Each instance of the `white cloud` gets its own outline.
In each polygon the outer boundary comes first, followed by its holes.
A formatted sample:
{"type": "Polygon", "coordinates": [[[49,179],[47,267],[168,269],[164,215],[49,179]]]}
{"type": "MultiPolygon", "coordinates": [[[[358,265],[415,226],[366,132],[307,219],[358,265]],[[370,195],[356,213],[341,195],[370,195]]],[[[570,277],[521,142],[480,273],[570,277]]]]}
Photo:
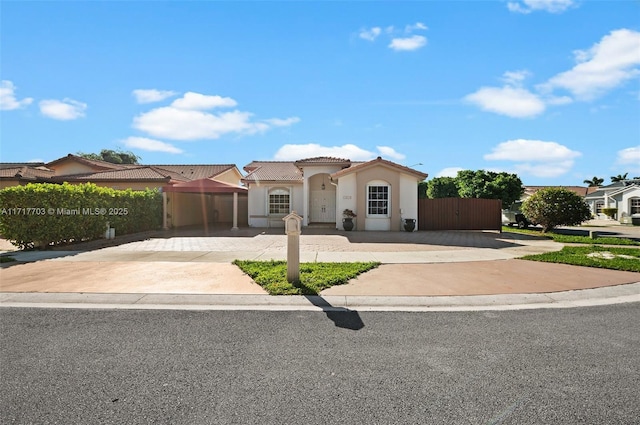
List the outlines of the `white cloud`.
{"type": "Polygon", "coordinates": [[[545,111],[545,103],[536,95],[525,89],[517,87],[503,86],[505,87],[483,87],[474,93],[465,96],[464,100],[471,103],[475,104],[483,110],[517,118],[534,117],[545,111]]]}
{"type": "Polygon", "coordinates": [[[134,148],[141,149],[146,151],[167,152],[165,153],[179,154],[184,152],[180,149],[172,145],[167,143],[152,139],[140,137],[130,137],[121,141],[129,148],[134,148]]]}
{"type": "Polygon", "coordinates": [[[375,41],[376,38],[380,35],[382,31],[380,27],[371,27],[373,28],[362,30],[360,31],[359,36],[361,38],[370,41],[375,41]]]}
{"type": "Polygon", "coordinates": [[[494,147],[492,153],[484,155],[484,160],[493,160],[512,161],[518,163],[513,166],[518,173],[530,174],[539,177],[556,177],[566,173],[570,170],[574,163],[574,159],[582,155],[580,152],[571,150],[565,146],[554,142],[536,140],[516,139],[501,143],[494,147]]]}
{"type": "Polygon", "coordinates": [[[258,121],[252,120],[253,113],[235,110],[230,112],[220,113],[213,113],[200,110],[218,107],[236,106],[235,100],[218,96],[210,96],[189,92],[169,106],[156,108],[135,117],[133,121],[133,127],[154,137],[177,140],[217,139],[223,135],[231,133],[247,135],[264,132],[274,127],[284,127],[292,125],[300,121],[299,117],[279,118],[272,118],[258,121]]]}
{"type": "Polygon", "coordinates": [[[171,105],[172,107],[181,109],[204,110],[220,107],[233,107],[237,105],[237,103],[234,99],[227,97],[223,97],[215,95],[214,96],[201,94],[192,92],[186,92],[183,97],[175,100],[171,105]]]}
{"type": "Polygon", "coordinates": [[[502,79],[505,83],[505,84],[509,86],[520,87],[522,86],[522,82],[532,74],[526,70],[520,70],[518,71],[508,71],[504,73],[502,79]]]}
{"type": "Polygon", "coordinates": [[[269,124],[275,127],[285,127],[299,122],[301,120],[297,117],[289,117],[291,118],[281,119],[277,118],[269,119],[265,119],[264,122],[269,124]]]}
{"type": "Polygon", "coordinates": [[[66,98],[61,101],[52,99],[39,101],[40,110],[42,114],[50,118],[58,120],[74,120],[85,116],[85,112],[87,108],[87,104],[67,98],[66,98]]]}
{"type": "Polygon", "coordinates": [[[575,158],[582,154],[579,152],[570,150],[566,147],[555,142],[521,139],[507,141],[500,144],[493,148],[493,152],[484,156],[484,160],[539,161],[555,161],[575,158]]]}
{"type": "Polygon", "coordinates": [[[15,91],[17,88],[11,81],[7,80],[2,80],[0,84],[0,110],[13,110],[23,108],[27,106],[32,103],[33,99],[31,98],[25,98],[21,100],[17,100],[15,95],[15,91]]]}
{"type": "Polygon", "coordinates": [[[577,51],[573,53],[577,64],[571,70],[561,73],[553,77],[545,84],[540,85],[540,89],[550,91],[557,88],[569,90],[579,100],[591,100],[622,84],[626,81],[640,75],[640,32],[624,29],[619,29],[612,32],[604,37],[587,51],[577,51]]]}
{"type": "Polygon", "coordinates": [[[528,174],[536,177],[545,178],[551,178],[558,177],[567,173],[573,166],[574,162],[572,161],[562,161],[558,162],[542,164],[536,163],[535,164],[525,163],[515,165],[515,173],[519,175],[524,175],[528,174]]]}
{"type": "Polygon", "coordinates": [[[514,12],[527,14],[533,11],[545,11],[553,13],[561,13],[565,11],[576,4],[573,0],[523,0],[519,2],[517,1],[508,2],[507,6],[510,11],[514,12]]]}
{"type": "Polygon", "coordinates": [[[465,169],[458,167],[448,167],[441,170],[437,173],[436,177],[457,177],[458,170],[459,171],[461,171],[465,169]]]}
{"type": "Polygon", "coordinates": [[[417,22],[414,24],[410,25],[406,25],[405,29],[405,33],[412,33],[413,31],[420,30],[427,30],[428,28],[426,25],[421,22],[417,22]]]}
{"type": "Polygon", "coordinates": [[[325,157],[334,157],[348,159],[355,161],[367,161],[376,158],[377,156],[390,157],[396,159],[404,159],[405,156],[388,147],[377,147],[378,152],[367,151],[353,144],[347,144],[340,146],[323,146],[319,144],[310,143],[308,144],[287,144],[282,146],[274,155],[274,159],[283,161],[294,160],[298,160],[302,158],[325,157]]]}
{"type": "Polygon", "coordinates": [[[399,153],[392,148],[393,147],[383,146],[376,146],[377,151],[378,150],[382,157],[389,158],[393,160],[400,161],[405,159],[406,155],[399,153]]]}
{"type": "Polygon", "coordinates": [[[135,89],[132,93],[136,99],[137,103],[143,104],[148,103],[158,102],[170,97],[177,95],[179,93],[172,91],[166,91],[154,89],[135,89]]]}
{"type": "Polygon", "coordinates": [[[617,152],[617,163],[621,165],[628,165],[631,167],[630,172],[635,173],[640,173],[640,144],[639,146],[624,149],[617,152]]]}
{"type": "Polygon", "coordinates": [[[427,41],[426,37],[419,35],[415,35],[405,38],[393,38],[391,42],[388,46],[390,48],[397,51],[411,51],[416,50],[426,45],[427,41]]]}

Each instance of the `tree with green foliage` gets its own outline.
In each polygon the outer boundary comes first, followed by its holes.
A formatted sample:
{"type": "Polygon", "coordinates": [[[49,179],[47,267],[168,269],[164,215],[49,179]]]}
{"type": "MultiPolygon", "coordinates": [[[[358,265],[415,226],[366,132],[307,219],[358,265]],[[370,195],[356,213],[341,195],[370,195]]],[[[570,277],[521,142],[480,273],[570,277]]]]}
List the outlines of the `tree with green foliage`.
{"type": "Polygon", "coordinates": [[[490,171],[480,170],[475,171],[469,170],[462,170],[457,173],[456,182],[458,189],[459,196],[463,198],[473,198],[500,199],[504,208],[511,206],[515,201],[519,200],[524,192],[524,188],[521,179],[515,174],[503,172],[498,173],[490,171]]]}
{"type": "Polygon", "coordinates": [[[612,183],[619,182],[623,181],[627,179],[628,173],[624,173],[624,175],[619,174],[616,176],[611,176],[610,178],[612,183]]]}
{"type": "Polygon", "coordinates": [[[141,157],[129,151],[102,149],[99,154],[93,153],[88,153],[78,152],[77,155],[85,158],[95,160],[99,160],[116,164],[139,164],[141,157]]]}
{"type": "Polygon", "coordinates": [[[549,187],[538,191],[524,201],[521,209],[527,219],[543,226],[543,233],[561,225],[577,225],[591,218],[591,212],[589,207],[582,197],[571,191],[565,188],[549,187]]]}
{"type": "Polygon", "coordinates": [[[426,181],[422,181],[418,183],[418,199],[424,199],[428,198],[427,193],[428,184],[426,181]]]}
{"type": "Polygon", "coordinates": [[[460,197],[458,190],[458,187],[456,183],[456,178],[452,177],[435,177],[427,182],[427,189],[426,194],[429,199],[439,198],[460,197]]]}
{"type": "Polygon", "coordinates": [[[592,179],[588,180],[584,180],[583,183],[588,184],[589,187],[599,187],[604,181],[604,179],[594,176],[592,179]]]}

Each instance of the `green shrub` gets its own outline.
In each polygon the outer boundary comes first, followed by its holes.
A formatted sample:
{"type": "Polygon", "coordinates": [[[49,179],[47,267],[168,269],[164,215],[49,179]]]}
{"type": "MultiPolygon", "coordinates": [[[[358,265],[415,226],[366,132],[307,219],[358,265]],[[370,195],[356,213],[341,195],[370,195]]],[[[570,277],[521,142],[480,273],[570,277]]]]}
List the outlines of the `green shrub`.
{"type": "Polygon", "coordinates": [[[91,183],[76,185],[39,183],[12,187],[0,190],[0,234],[21,249],[42,246],[67,243],[98,238],[103,236],[108,224],[122,234],[159,228],[161,224],[162,208],[161,194],[157,190],[136,191],[128,190],[122,191],[97,186],[91,183]]]}
{"type": "Polygon", "coordinates": [[[591,211],[583,198],[575,193],[564,188],[548,187],[537,192],[523,202],[521,209],[522,213],[532,222],[537,223],[543,226],[543,233],[561,225],[577,225],[591,218],[591,211]]]}
{"type": "Polygon", "coordinates": [[[603,208],[602,207],[601,212],[610,218],[612,218],[613,219],[617,212],[617,208],[603,208]]]}

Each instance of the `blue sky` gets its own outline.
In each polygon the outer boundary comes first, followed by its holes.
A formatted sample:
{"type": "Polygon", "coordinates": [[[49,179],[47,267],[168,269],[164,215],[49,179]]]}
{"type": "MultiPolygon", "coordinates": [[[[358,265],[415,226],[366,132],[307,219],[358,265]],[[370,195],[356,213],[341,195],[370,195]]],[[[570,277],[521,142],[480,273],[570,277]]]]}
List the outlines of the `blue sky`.
{"type": "Polygon", "coordinates": [[[640,176],[640,1],[511,0],[506,1],[246,2],[23,2],[3,1],[0,7],[0,162],[50,161],[71,153],[116,149],[131,150],[149,164],[234,163],[240,168],[254,160],[289,160],[320,156],[367,160],[379,156],[417,169],[432,176],[454,175],[457,169],[483,169],[518,173],[525,185],[581,185],[584,179],[624,174],[640,176]]]}

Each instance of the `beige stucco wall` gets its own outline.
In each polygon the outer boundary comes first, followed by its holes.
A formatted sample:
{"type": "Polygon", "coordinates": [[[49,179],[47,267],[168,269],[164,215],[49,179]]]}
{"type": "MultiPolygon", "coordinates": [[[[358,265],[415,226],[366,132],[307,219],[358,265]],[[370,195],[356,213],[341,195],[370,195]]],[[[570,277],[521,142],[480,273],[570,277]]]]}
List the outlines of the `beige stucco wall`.
{"type": "MultiPolygon", "coordinates": [[[[357,210],[363,212],[365,220],[358,220],[356,224],[356,230],[366,230],[372,228],[381,228],[373,221],[385,220],[389,220],[389,230],[394,231],[400,230],[400,180],[398,171],[380,165],[365,169],[357,173],[357,187],[358,193],[357,210]],[[381,179],[391,185],[391,196],[389,212],[389,217],[386,219],[372,218],[366,217],[367,205],[367,183],[381,179]],[[369,226],[366,225],[368,220],[369,226]]],[[[363,214],[359,214],[359,218],[363,216],[363,214]]]]}
{"type": "Polygon", "coordinates": [[[342,210],[351,209],[358,215],[354,220],[354,230],[376,230],[387,229],[393,231],[403,230],[402,218],[413,218],[417,220],[418,209],[417,192],[417,179],[412,175],[402,173],[395,169],[381,165],[340,177],[337,196],[337,206],[338,214],[336,225],[337,229],[343,229],[342,220],[342,210]],[[388,218],[379,218],[367,217],[367,185],[376,181],[390,184],[390,206],[388,218]]]}
{"type": "Polygon", "coordinates": [[[0,180],[0,190],[9,187],[17,186],[21,185],[21,182],[16,180],[0,180]]]}
{"type": "Polygon", "coordinates": [[[240,185],[241,183],[242,176],[238,170],[235,167],[222,173],[216,176],[214,180],[235,185],[240,185]]]}
{"type": "Polygon", "coordinates": [[[281,219],[285,214],[272,215],[268,214],[268,194],[271,189],[280,188],[289,190],[290,196],[290,210],[298,212],[303,211],[303,184],[286,184],[268,184],[252,185],[249,187],[248,200],[248,225],[252,227],[284,227],[284,223],[281,219]]]}
{"type": "Polygon", "coordinates": [[[87,165],[71,161],[60,163],[50,167],[54,172],[56,176],[63,175],[70,175],[87,173],[96,171],[96,169],[87,165]]]}

